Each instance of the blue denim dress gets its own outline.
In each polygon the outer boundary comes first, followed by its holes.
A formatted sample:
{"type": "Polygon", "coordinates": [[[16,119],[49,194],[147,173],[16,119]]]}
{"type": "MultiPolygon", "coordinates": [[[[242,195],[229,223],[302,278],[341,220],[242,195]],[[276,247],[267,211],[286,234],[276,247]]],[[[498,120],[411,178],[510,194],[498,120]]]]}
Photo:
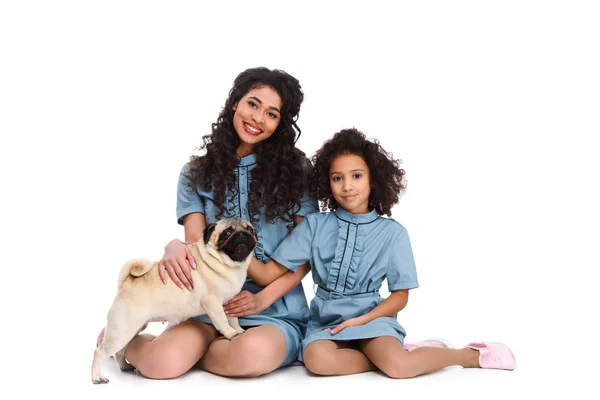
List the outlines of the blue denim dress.
{"type": "MultiPolygon", "coordinates": [[[[282,366],[290,363],[297,359],[300,348],[300,343],[305,333],[309,312],[306,298],[301,282],[296,287],[260,314],[239,318],[240,326],[249,327],[263,325],[272,325],[281,330],[285,337],[287,346],[287,354],[282,366]]],[[[183,216],[195,212],[204,213],[207,225],[217,220],[216,216],[219,211],[213,200],[214,196],[212,190],[207,191],[200,187],[194,186],[190,189],[189,171],[187,165],[181,169],[177,190],[177,201],[176,214],[178,223],[183,225],[183,216]]],[[[248,205],[248,196],[251,180],[251,171],[256,165],[256,154],[251,154],[240,159],[235,172],[237,187],[237,192],[232,196],[231,192],[226,192],[226,210],[220,218],[237,217],[249,219],[248,205]]],[[[266,223],[263,208],[260,213],[258,222],[252,222],[258,237],[258,243],[253,254],[258,260],[266,263],[270,260],[273,253],[278,246],[294,227],[293,222],[287,222],[277,218],[274,223],[266,223]]],[[[301,208],[295,215],[304,216],[318,211],[317,202],[305,194],[301,202],[301,208]]],[[[263,287],[259,286],[248,277],[242,289],[257,294],[263,287]]],[[[191,319],[203,322],[211,323],[210,317],[203,315],[191,319]]],[[[305,158],[304,162],[307,166],[309,161],[305,158]]]]}
{"type": "Polygon", "coordinates": [[[309,260],[317,293],[310,305],[310,317],[299,360],[303,360],[303,351],[312,342],[318,340],[334,340],[345,341],[386,336],[396,337],[403,344],[406,331],[397,321],[397,316],[377,318],[362,326],[349,327],[334,335],[324,329],[334,327],[349,319],[367,314],[385,299],[378,294],[383,281],[387,280],[389,291],[418,288],[418,282],[415,263],[409,237],[406,229],[394,219],[379,216],[375,211],[365,214],[353,214],[341,208],[333,212],[316,213],[306,217],[278,247],[272,258],[293,271],[309,260]]]}

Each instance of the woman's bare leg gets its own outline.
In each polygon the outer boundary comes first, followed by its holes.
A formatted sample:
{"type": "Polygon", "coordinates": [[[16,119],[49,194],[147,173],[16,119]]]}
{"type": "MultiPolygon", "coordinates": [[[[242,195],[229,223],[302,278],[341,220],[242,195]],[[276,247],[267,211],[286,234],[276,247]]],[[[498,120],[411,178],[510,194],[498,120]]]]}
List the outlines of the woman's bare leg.
{"type": "Polygon", "coordinates": [[[277,327],[269,325],[264,325],[248,328],[244,333],[229,340],[221,336],[211,343],[205,355],[198,364],[202,369],[218,375],[232,377],[254,377],[266,374],[278,368],[286,357],[287,347],[285,336],[277,327]]]}
{"type": "Polygon", "coordinates": [[[147,334],[138,335],[130,342],[125,352],[125,356],[128,362],[135,366],[144,377],[155,379],[169,379],[177,377],[189,371],[205,354],[210,344],[217,336],[217,330],[210,324],[189,320],[168,328],[157,337],[147,334]]]}

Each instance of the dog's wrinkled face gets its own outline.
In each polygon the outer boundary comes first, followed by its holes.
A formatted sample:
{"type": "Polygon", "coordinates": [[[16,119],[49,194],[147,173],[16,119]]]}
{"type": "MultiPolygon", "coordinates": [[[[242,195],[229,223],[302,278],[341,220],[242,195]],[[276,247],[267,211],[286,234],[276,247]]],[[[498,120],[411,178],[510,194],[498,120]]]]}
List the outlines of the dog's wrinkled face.
{"type": "Polygon", "coordinates": [[[241,218],[228,218],[209,225],[204,231],[204,242],[207,246],[211,246],[216,250],[225,254],[234,262],[242,262],[252,253],[257,243],[257,236],[250,222],[241,218]]]}

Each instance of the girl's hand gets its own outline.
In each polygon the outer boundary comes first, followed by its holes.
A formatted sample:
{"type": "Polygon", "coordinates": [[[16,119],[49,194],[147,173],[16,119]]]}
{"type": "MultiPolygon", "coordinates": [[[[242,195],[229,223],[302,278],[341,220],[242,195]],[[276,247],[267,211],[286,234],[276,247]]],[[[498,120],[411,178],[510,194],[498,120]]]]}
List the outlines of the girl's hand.
{"type": "Polygon", "coordinates": [[[327,328],[324,330],[329,330],[332,335],[334,335],[338,333],[344,329],[348,327],[353,327],[363,325],[364,323],[361,317],[356,317],[345,321],[334,328],[333,329],[327,328]]]}
{"type": "Polygon", "coordinates": [[[267,308],[269,304],[262,300],[260,294],[255,295],[248,291],[244,290],[239,293],[223,305],[225,313],[229,316],[234,317],[240,317],[258,314],[267,308]]]}
{"type": "Polygon", "coordinates": [[[193,288],[193,283],[190,271],[190,266],[195,269],[196,265],[195,261],[188,247],[178,239],[173,239],[165,248],[165,253],[159,263],[159,276],[165,285],[167,282],[167,274],[176,285],[182,289],[185,287],[192,292],[193,288]]]}

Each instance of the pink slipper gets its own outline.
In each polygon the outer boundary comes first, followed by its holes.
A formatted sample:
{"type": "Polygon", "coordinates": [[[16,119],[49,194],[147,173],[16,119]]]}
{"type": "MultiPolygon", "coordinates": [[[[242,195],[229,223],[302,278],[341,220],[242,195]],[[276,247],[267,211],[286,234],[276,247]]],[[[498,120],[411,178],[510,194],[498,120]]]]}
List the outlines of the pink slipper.
{"type": "Polygon", "coordinates": [[[476,342],[472,343],[468,343],[465,347],[480,351],[479,362],[481,368],[492,369],[514,370],[516,366],[516,360],[511,350],[505,344],[490,342],[476,342]]]}
{"type": "Polygon", "coordinates": [[[424,347],[431,347],[444,348],[448,347],[444,342],[436,340],[425,340],[427,341],[423,341],[411,344],[404,344],[404,348],[408,351],[411,351],[417,348],[424,347]]]}

